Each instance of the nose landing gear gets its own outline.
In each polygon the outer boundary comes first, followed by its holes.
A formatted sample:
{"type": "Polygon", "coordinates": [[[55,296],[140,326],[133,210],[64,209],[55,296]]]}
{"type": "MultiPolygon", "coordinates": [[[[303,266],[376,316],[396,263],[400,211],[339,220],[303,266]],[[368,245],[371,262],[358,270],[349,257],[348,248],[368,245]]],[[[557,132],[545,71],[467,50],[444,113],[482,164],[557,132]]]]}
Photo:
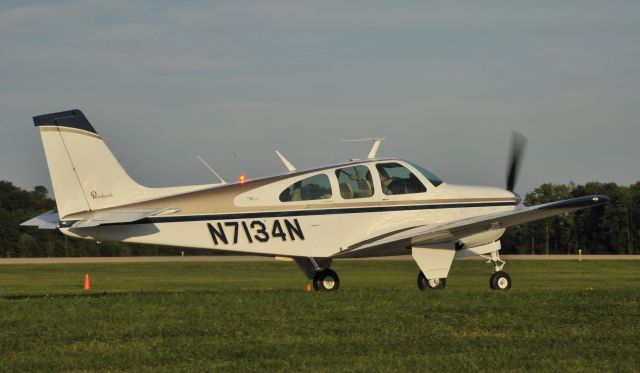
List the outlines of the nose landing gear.
{"type": "Polygon", "coordinates": [[[494,273],[490,278],[489,282],[491,289],[496,290],[506,290],[510,289],[512,285],[512,281],[509,275],[506,272],[500,271],[494,273]]]}
{"type": "Polygon", "coordinates": [[[506,262],[500,259],[498,251],[493,251],[495,252],[491,252],[491,256],[489,262],[493,264],[494,268],[494,272],[490,278],[489,283],[491,289],[496,290],[507,290],[511,288],[512,284],[511,278],[507,272],[501,271],[506,262]]]}

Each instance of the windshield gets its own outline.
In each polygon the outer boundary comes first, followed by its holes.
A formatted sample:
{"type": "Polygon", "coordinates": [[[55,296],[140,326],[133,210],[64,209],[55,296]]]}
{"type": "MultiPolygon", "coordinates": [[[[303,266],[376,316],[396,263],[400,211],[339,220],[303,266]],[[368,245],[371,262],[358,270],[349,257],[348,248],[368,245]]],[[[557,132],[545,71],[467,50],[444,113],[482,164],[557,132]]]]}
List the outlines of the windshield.
{"type": "Polygon", "coordinates": [[[443,181],[432,173],[424,168],[412,162],[407,162],[410,164],[420,172],[436,187],[443,183],[443,181]]]}
{"type": "Polygon", "coordinates": [[[392,162],[390,163],[380,163],[376,165],[380,178],[383,192],[388,195],[407,194],[427,192],[427,190],[417,177],[405,167],[398,163],[392,162]]]}

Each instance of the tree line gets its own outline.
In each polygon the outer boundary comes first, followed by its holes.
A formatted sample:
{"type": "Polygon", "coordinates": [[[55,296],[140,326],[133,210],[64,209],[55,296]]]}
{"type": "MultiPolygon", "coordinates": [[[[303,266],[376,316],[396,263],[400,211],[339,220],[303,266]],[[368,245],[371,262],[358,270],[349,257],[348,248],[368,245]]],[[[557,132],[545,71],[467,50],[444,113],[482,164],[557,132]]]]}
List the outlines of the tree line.
{"type": "Polygon", "coordinates": [[[640,182],[627,186],[620,186],[615,183],[590,182],[583,185],[545,183],[524,196],[523,203],[527,206],[590,195],[604,195],[610,198],[609,204],[578,210],[574,212],[521,225],[510,227],[502,238],[502,245],[505,253],[536,254],[568,254],[577,253],[579,249],[586,254],[637,254],[639,250],[634,248],[640,237],[640,182]]]}
{"type": "Polygon", "coordinates": [[[48,191],[44,186],[37,186],[31,191],[24,190],[7,181],[0,181],[0,257],[69,257],[92,256],[137,256],[160,255],[189,255],[210,255],[212,251],[151,245],[141,245],[111,242],[100,242],[70,238],[55,230],[41,230],[34,227],[20,227],[21,223],[49,210],[56,210],[55,201],[47,197],[48,191]]]}
{"type": "MultiPolygon", "coordinates": [[[[581,250],[586,254],[638,254],[640,250],[634,247],[640,238],[640,182],[627,186],[619,186],[614,183],[589,182],[583,185],[545,183],[524,196],[523,205],[528,206],[582,196],[599,194],[608,196],[611,201],[607,204],[508,228],[502,239],[502,254],[571,254],[581,250]]],[[[20,227],[19,224],[49,210],[55,210],[55,201],[49,198],[46,187],[38,186],[31,191],[24,190],[7,181],[0,181],[0,257],[52,257],[162,255],[209,255],[212,251],[160,246],[88,241],[68,238],[56,230],[41,230],[29,227],[20,227]]]]}

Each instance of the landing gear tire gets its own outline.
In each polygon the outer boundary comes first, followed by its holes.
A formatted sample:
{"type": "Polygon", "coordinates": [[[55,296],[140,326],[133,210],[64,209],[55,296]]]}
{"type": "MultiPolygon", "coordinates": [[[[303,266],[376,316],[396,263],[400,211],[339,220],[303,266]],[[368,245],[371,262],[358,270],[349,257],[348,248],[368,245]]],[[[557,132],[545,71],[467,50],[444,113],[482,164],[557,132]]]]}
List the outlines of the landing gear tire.
{"type": "Polygon", "coordinates": [[[336,272],[330,269],[325,269],[318,272],[314,275],[313,282],[313,286],[316,291],[334,291],[338,290],[340,283],[339,277],[336,272]]]}
{"type": "Polygon", "coordinates": [[[432,279],[431,280],[427,279],[423,272],[420,272],[418,276],[417,282],[418,286],[421,291],[432,290],[438,289],[441,290],[445,288],[446,284],[446,278],[432,279]]]}
{"type": "Polygon", "coordinates": [[[490,278],[490,285],[491,289],[496,290],[507,290],[511,288],[512,282],[511,277],[507,273],[502,271],[498,271],[493,274],[490,278]]]}

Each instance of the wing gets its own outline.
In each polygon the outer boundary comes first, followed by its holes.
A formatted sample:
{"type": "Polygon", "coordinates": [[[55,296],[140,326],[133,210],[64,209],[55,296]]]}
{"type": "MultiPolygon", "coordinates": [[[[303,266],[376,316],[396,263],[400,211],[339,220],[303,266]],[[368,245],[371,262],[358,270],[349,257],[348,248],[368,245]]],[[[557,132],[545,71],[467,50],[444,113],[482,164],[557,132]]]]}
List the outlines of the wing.
{"type": "Polygon", "coordinates": [[[67,221],[61,223],[57,213],[51,211],[29,220],[21,224],[21,226],[34,226],[43,229],[55,229],[63,227],[68,228],[85,228],[94,227],[102,225],[115,224],[130,223],[141,220],[148,217],[178,212],[181,210],[171,207],[154,209],[115,209],[96,212],[90,215],[85,220],[67,221]]]}
{"type": "Polygon", "coordinates": [[[432,226],[421,226],[407,230],[372,241],[368,240],[351,246],[335,257],[371,256],[384,255],[390,248],[407,247],[417,245],[434,244],[454,241],[467,236],[488,231],[501,229],[511,226],[541,219],[583,208],[600,205],[608,202],[609,198],[605,196],[598,195],[594,196],[588,196],[522,208],[514,210],[455,221],[440,225],[432,226]]]}

